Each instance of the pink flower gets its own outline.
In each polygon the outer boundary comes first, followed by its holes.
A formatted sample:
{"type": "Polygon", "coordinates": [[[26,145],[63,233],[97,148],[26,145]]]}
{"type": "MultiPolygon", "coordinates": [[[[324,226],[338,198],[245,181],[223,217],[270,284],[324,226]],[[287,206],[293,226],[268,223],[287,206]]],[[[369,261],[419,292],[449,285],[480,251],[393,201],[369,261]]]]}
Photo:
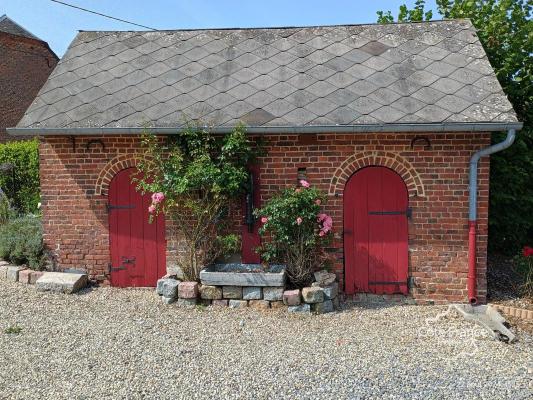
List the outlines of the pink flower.
{"type": "Polygon", "coordinates": [[[528,246],[525,246],[523,249],[523,256],[525,257],[529,257],[533,256],[533,248],[528,246]]]}
{"type": "Polygon", "coordinates": [[[310,186],[310,185],[307,181],[302,179],[302,180],[299,181],[300,185],[305,188],[309,188],[310,186]]]}
{"type": "Polygon", "coordinates": [[[319,231],[319,236],[322,237],[325,235],[325,232],[322,230],[319,231]]]}
{"type": "Polygon", "coordinates": [[[319,206],[321,204],[321,200],[320,199],[316,199],[315,202],[315,204],[319,206]]]}
{"type": "Polygon", "coordinates": [[[317,222],[322,222],[327,216],[327,214],[321,213],[320,212],[317,216],[317,222]]]}
{"type": "Polygon", "coordinates": [[[297,225],[300,225],[302,222],[303,221],[301,217],[297,217],[296,221],[297,225]]]}
{"type": "Polygon", "coordinates": [[[301,192],[301,188],[296,188],[295,191],[296,193],[300,193],[301,192]]]}
{"type": "Polygon", "coordinates": [[[152,197],[152,202],[155,204],[157,204],[163,201],[165,198],[164,194],[161,192],[156,192],[158,193],[153,193],[151,199],[152,197]]]}
{"type": "Polygon", "coordinates": [[[266,223],[268,222],[268,218],[264,216],[261,218],[261,223],[265,224],[266,223]]]}
{"type": "Polygon", "coordinates": [[[317,217],[317,221],[322,224],[322,229],[320,230],[325,233],[329,232],[331,230],[332,226],[332,218],[328,215],[323,213],[319,213],[317,217]]]}
{"type": "Polygon", "coordinates": [[[151,215],[152,214],[155,212],[156,208],[157,207],[153,204],[148,207],[148,211],[151,215]]]}

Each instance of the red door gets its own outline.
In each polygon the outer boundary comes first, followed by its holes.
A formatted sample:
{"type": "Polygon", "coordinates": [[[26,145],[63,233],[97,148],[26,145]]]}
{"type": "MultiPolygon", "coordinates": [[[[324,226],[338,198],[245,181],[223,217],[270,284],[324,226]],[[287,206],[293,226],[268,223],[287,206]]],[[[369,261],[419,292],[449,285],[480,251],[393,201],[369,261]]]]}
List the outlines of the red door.
{"type": "Polygon", "coordinates": [[[367,292],[378,294],[408,293],[407,281],[408,277],[408,195],[406,186],[402,178],[392,170],[384,167],[367,167],[354,174],[346,184],[343,197],[344,207],[344,240],[346,293],[367,292]]]}
{"type": "Polygon", "coordinates": [[[148,209],[151,202],[151,194],[142,195],[135,190],[135,186],[131,182],[131,175],[137,172],[135,168],[128,168],[117,173],[111,182],[108,197],[111,261],[111,285],[121,287],[152,287],[156,285],[157,280],[166,273],[166,260],[165,255],[166,251],[164,215],[159,215],[150,225],[148,209]]]}

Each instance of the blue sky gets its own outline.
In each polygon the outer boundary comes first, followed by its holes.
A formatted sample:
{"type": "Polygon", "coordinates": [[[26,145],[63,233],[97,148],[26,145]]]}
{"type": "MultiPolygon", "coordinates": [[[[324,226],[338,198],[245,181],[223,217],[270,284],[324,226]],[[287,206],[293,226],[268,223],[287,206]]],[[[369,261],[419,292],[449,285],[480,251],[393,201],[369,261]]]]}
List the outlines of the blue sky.
{"type": "MultiPolygon", "coordinates": [[[[234,0],[63,0],[69,3],[158,29],[245,27],[294,26],[340,24],[371,23],[376,21],[376,10],[392,10],[395,15],[400,4],[413,5],[415,0],[234,0]]],[[[0,15],[5,14],[34,34],[49,43],[52,49],[61,57],[78,30],[137,30],[133,26],[77,10],[46,0],[1,0],[0,5],[0,15]]],[[[435,9],[435,0],[427,0],[428,7],[435,9]]]]}

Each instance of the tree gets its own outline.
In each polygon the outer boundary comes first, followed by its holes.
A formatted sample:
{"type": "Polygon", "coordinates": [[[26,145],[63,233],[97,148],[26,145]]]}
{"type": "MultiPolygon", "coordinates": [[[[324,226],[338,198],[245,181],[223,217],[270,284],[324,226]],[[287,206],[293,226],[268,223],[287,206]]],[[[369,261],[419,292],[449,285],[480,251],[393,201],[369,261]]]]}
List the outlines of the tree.
{"type": "MultiPolygon", "coordinates": [[[[533,23],[531,16],[533,6],[531,0],[437,0],[438,11],[445,19],[458,18],[469,18],[478,32],[478,36],[486,52],[490,62],[504,91],[513,105],[519,119],[525,124],[512,147],[504,151],[491,156],[491,182],[489,227],[490,225],[489,248],[510,254],[533,240],[533,187],[532,183],[533,165],[533,111],[532,107],[533,91],[533,23]]],[[[409,10],[406,5],[401,5],[398,17],[399,22],[427,20],[428,12],[431,18],[431,11],[424,12],[425,1],[418,0],[413,10],[409,10]]],[[[394,23],[391,12],[378,11],[378,23],[394,23]]],[[[505,134],[500,133],[493,136],[493,142],[501,141],[505,134]]]]}
{"type": "Polygon", "coordinates": [[[200,270],[214,261],[219,256],[237,251],[239,247],[239,236],[228,232],[229,207],[245,190],[249,179],[248,166],[254,159],[256,152],[255,148],[246,136],[244,126],[239,125],[231,132],[223,136],[210,134],[209,130],[198,125],[189,124],[184,130],[174,135],[162,138],[148,132],[142,135],[143,158],[138,165],[139,172],[133,179],[138,191],[152,193],[152,203],[148,209],[151,214],[151,219],[162,211],[174,221],[181,250],[177,253],[177,263],[187,280],[198,280],[200,270]]]}

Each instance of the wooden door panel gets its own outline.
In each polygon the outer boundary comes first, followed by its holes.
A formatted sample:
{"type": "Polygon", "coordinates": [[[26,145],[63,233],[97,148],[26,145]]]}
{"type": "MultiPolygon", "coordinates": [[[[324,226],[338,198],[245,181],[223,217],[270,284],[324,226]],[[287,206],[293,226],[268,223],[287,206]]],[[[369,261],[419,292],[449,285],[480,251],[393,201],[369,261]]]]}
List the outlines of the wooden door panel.
{"type": "Polygon", "coordinates": [[[347,182],[344,193],[344,239],[346,292],[350,294],[356,292],[370,292],[380,294],[407,293],[407,225],[407,213],[408,199],[406,186],[401,177],[386,167],[367,167],[354,174],[347,182]]]}
{"type": "Polygon", "coordinates": [[[134,167],[118,172],[111,182],[108,199],[110,239],[111,267],[111,282],[113,286],[124,287],[144,287],[155,286],[157,280],[166,273],[166,262],[165,258],[166,248],[164,225],[164,216],[160,215],[150,224],[148,209],[151,202],[151,193],[142,195],[136,191],[134,186],[131,182],[131,177],[136,171],[134,167]]]}

